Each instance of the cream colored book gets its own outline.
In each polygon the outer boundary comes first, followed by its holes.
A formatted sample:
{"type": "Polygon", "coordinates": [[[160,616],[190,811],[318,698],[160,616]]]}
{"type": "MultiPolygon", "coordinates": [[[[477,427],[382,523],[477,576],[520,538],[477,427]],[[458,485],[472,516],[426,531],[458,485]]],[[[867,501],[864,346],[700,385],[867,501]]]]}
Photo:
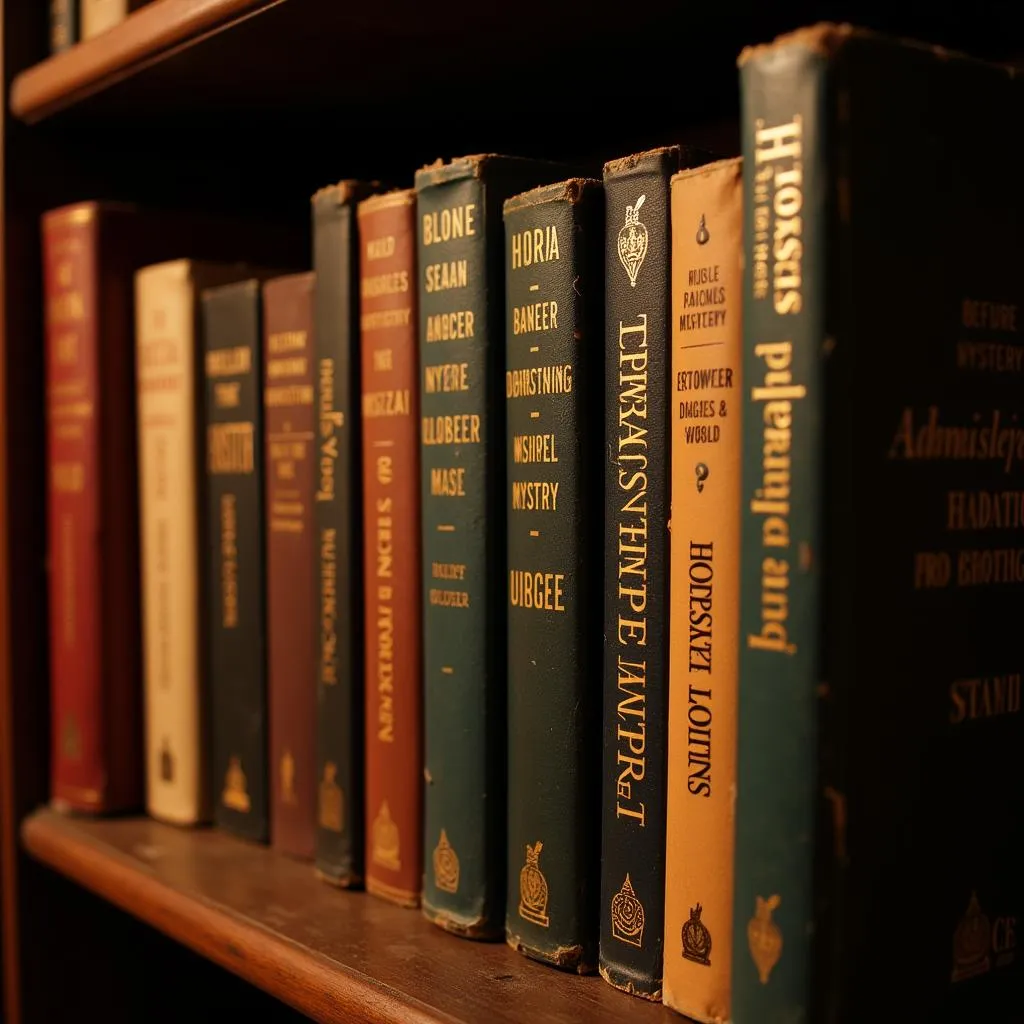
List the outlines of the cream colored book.
{"type": "Polygon", "coordinates": [[[208,821],[213,807],[206,761],[207,713],[203,634],[206,627],[199,539],[206,446],[199,446],[202,374],[199,360],[198,309],[200,290],[249,276],[245,267],[178,260],[140,269],[135,276],[138,434],[147,811],[155,818],[182,825],[208,821]]]}
{"type": "Polygon", "coordinates": [[[665,942],[663,1001],[694,1021],[719,1023],[729,1020],[733,915],[733,808],[735,791],[738,666],[742,368],[742,164],[735,158],[676,174],[671,182],[672,334],[670,670],[665,942]]]}
{"type": "Polygon", "coordinates": [[[80,0],[80,18],[81,38],[85,40],[100,34],[117,25],[126,18],[133,7],[138,6],[138,0],[80,0]]]}

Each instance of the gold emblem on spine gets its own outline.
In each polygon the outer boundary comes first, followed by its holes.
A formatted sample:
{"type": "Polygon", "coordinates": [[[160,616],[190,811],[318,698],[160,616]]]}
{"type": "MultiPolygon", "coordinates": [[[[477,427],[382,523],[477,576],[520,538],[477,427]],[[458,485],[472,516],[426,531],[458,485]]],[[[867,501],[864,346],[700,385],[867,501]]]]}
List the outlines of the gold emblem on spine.
{"type": "Polygon", "coordinates": [[[372,840],[372,859],[374,863],[391,870],[398,871],[401,866],[399,857],[400,849],[400,840],[398,827],[392,819],[387,801],[384,800],[374,822],[372,840]]]}
{"type": "Polygon", "coordinates": [[[433,852],[434,879],[436,888],[454,894],[458,890],[459,876],[459,861],[455,852],[449,843],[445,830],[441,828],[439,841],[433,852]]]}
{"type": "Polygon", "coordinates": [[[966,912],[955,929],[953,940],[953,962],[952,981],[956,982],[987,972],[990,968],[991,929],[989,919],[981,909],[976,893],[972,892],[966,912]]]}
{"type": "Polygon", "coordinates": [[[169,742],[165,736],[162,741],[159,761],[160,775],[163,782],[172,782],[174,777],[174,760],[169,746],[169,742]]]}
{"type": "Polygon", "coordinates": [[[70,760],[77,761],[81,755],[81,737],[76,720],[72,715],[66,715],[63,721],[61,740],[61,749],[64,756],[70,760]]]}
{"type": "Polygon", "coordinates": [[[295,762],[290,750],[286,749],[282,756],[280,764],[280,786],[282,803],[296,804],[296,796],[294,787],[295,779],[295,762]]]}
{"type": "Polygon", "coordinates": [[[636,895],[628,873],[622,887],[613,897],[611,903],[612,937],[620,941],[641,948],[645,922],[645,915],[643,907],[636,895]]]}
{"type": "Polygon", "coordinates": [[[233,755],[229,760],[229,764],[225,778],[225,784],[222,793],[222,802],[225,807],[243,813],[248,813],[252,805],[247,790],[247,780],[238,757],[233,755]]]}
{"type": "Polygon", "coordinates": [[[617,250],[620,261],[627,273],[631,287],[635,287],[638,274],[647,252],[649,239],[647,228],[639,219],[639,212],[647,197],[642,194],[634,205],[627,205],[624,224],[619,230],[617,240],[617,250]]]}
{"type": "Polygon", "coordinates": [[[521,917],[544,928],[550,926],[547,911],[549,892],[547,881],[539,866],[539,856],[544,844],[538,840],[532,847],[526,843],[526,861],[520,873],[520,902],[518,910],[521,917]]]}
{"type": "Polygon", "coordinates": [[[318,821],[321,828],[341,833],[343,827],[343,793],[336,781],[337,767],[335,763],[331,761],[325,762],[323,778],[319,787],[319,808],[318,821]]]}
{"type": "Polygon", "coordinates": [[[781,957],[783,942],[781,931],[772,919],[772,913],[781,904],[781,896],[774,894],[767,899],[756,896],[755,916],[748,922],[747,931],[748,943],[751,955],[758,970],[760,982],[767,985],[772,970],[781,957]]]}

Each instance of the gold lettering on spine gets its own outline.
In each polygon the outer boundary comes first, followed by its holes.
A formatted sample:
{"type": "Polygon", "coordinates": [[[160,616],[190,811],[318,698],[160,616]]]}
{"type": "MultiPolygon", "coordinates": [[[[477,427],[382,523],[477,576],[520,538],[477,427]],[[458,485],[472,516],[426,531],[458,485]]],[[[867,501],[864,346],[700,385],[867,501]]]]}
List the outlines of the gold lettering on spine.
{"type": "Polygon", "coordinates": [[[221,496],[220,511],[221,533],[221,580],[222,602],[222,626],[226,629],[234,629],[238,624],[238,567],[236,494],[226,493],[221,496]]]}

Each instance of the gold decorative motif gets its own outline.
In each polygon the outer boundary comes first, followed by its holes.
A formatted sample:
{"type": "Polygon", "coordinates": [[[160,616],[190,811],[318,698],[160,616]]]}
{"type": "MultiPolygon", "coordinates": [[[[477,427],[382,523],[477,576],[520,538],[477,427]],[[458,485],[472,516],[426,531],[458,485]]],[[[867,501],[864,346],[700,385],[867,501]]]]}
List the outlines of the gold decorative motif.
{"type": "Polygon", "coordinates": [[[167,738],[163,736],[160,754],[160,776],[163,781],[169,783],[173,781],[174,775],[174,761],[167,738]]]}
{"type": "Polygon", "coordinates": [[[526,861],[520,873],[520,902],[518,910],[521,917],[544,928],[549,927],[549,918],[546,911],[549,897],[549,891],[547,881],[539,866],[539,856],[544,844],[538,840],[532,847],[526,843],[526,861]]]}
{"type": "Polygon", "coordinates": [[[647,252],[649,238],[647,228],[639,219],[639,212],[647,196],[641,195],[635,204],[626,206],[624,225],[619,230],[617,240],[617,250],[620,261],[627,273],[631,287],[635,287],[638,274],[647,252]]]}
{"type": "Polygon", "coordinates": [[[640,948],[642,943],[645,915],[643,907],[636,895],[627,872],[622,888],[611,899],[612,938],[640,948]]]}
{"type": "Polygon", "coordinates": [[[81,737],[76,720],[72,715],[68,715],[64,717],[61,735],[61,746],[62,754],[70,760],[77,761],[81,756],[81,737]]]}
{"type": "Polygon", "coordinates": [[[251,806],[250,798],[247,792],[247,780],[238,757],[233,755],[229,760],[229,764],[225,778],[225,784],[222,793],[222,802],[225,807],[243,813],[249,813],[251,806]]]}
{"type": "Polygon", "coordinates": [[[281,798],[282,802],[294,805],[297,801],[294,787],[295,779],[295,762],[290,750],[286,749],[282,756],[280,764],[280,776],[281,798]]]}
{"type": "Polygon", "coordinates": [[[712,946],[712,938],[709,930],[701,919],[702,906],[699,902],[689,910],[689,918],[682,928],[682,955],[686,959],[704,966],[710,966],[710,954],[712,946]]]}
{"type": "Polygon", "coordinates": [[[991,931],[989,919],[981,909],[976,893],[972,892],[967,909],[957,925],[953,938],[953,960],[952,981],[956,982],[985,973],[991,968],[991,931]]]}
{"type": "Polygon", "coordinates": [[[761,984],[767,984],[772,970],[781,957],[783,942],[781,931],[772,919],[772,913],[781,904],[781,896],[774,894],[767,899],[756,896],[755,916],[748,922],[747,931],[748,943],[751,954],[758,971],[761,984]]]}
{"type": "Polygon", "coordinates": [[[340,833],[343,829],[343,793],[336,781],[337,767],[333,761],[327,761],[324,766],[324,775],[319,787],[318,814],[318,822],[321,828],[340,833]]]}
{"type": "Polygon", "coordinates": [[[401,866],[399,857],[400,849],[400,839],[398,827],[392,819],[387,801],[384,800],[373,824],[372,845],[372,859],[374,863],[391,870],[398,871],[401,866]]]}
{"type": "Polygon", "coordinates": [[[434,879],[436,888],[454,894],[458,890],[459,876],[459,861],[455,852],[449,843],[445,830],[441,828],[439,841],[433,852],[434,879]]]}

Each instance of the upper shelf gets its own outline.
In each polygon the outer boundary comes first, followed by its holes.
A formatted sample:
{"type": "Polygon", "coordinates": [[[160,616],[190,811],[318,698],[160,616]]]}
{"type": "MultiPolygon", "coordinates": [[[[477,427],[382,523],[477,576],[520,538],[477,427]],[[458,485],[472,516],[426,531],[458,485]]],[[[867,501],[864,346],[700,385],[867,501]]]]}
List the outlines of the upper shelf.
{"type": "Polygon", "coordinates": [[[432,1024],[487,1021],[491,1024],[598,1024],[676,1024],[681,1020],[663,1007],[618,992],[598,977],[578,977],[528,960],[502,943],[475,942],[448,935],[414,910],[401,909],[366,894],[338,890],[317,879],[311,866],[209,829],[190,830],[159,824],[145,818],[86,820],[40,809],[22,824],[23,844],[33,856],[92,891],[318,1021],[432,1024]]]}

